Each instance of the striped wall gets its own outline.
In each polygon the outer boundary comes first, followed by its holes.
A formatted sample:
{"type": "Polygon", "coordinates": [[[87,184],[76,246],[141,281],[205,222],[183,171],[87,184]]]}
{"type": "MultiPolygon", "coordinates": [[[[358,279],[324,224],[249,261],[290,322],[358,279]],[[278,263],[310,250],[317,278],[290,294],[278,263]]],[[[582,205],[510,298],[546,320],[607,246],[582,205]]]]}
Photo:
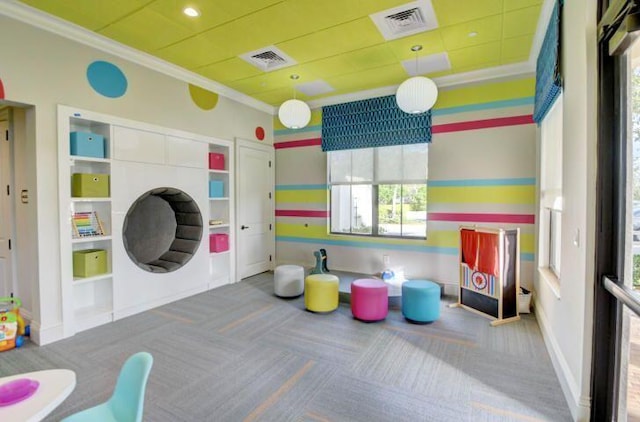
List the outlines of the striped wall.
{"type": "Polygon", "coordinates": [[[326,156],[320,149],[321,111],[314,111],[311,123],[303,130],[288,130],[275,121],[274,145],[276,150],[276,255],[278,263],[296,263],[308,266],[314,265],[313,250],[327,248],[329,268],[369,273],[381,271],[382,255],[389,255],[393,266],[402,267],[408,277],[427,277],[443,283],[458,283],[458,229],[461,224],[521,229],[521,278],[525,286],[532,286],[535,242],[536,163],[535,152],[536,127],[532,122],[534,79],[516,81],[488,84],[441,92],[433,112],[433,140],[429,149],[429,177],[427,194],[428,232],[426,240],[386,239],[328,234],[328,202],[326,156]]]}

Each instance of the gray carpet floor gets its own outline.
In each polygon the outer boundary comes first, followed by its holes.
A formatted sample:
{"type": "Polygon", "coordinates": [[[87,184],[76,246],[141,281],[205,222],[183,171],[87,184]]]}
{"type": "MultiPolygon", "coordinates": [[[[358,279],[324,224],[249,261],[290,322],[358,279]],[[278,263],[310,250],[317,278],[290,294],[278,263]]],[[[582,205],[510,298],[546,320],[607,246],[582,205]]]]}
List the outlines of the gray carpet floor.
{"type": "Polygon", "coordinates": [[[134,352],[149,351],[155,362],[146,388],[145,421],[543,421],[570,421],[571,417],[534,316],[524,314],[521,321],[491,328],[489,320],[462,309],[447,307],[456,298],[444,297],[441,302],[441,318],[432,324],[418,325],[406,323],[399,308],[393,307],[384,322],[364,323],[353,319],[348,303],[341,303],[337,311],[327,314],[316,314],[305,311],[303,298],[281,299],[273,296],[273,273],[265,273],[78,334],[71,338],[41,347],[30,344],[22,348],[0,353],[0,376],[50,368],[69,368],[77,373],[77,386],[71,395],[45,420],[52,421],[107,400],[123,362],[134,352]]]}

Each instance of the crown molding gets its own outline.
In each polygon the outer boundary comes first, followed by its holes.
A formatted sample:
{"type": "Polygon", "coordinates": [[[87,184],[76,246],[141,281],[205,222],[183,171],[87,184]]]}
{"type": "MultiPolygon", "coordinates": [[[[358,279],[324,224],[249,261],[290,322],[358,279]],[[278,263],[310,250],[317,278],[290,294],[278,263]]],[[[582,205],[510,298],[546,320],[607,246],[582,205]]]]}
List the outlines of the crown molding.
{"type": "Polygon", "coordinates": [[[0,5],[0,14],[38,28],[99,50],[194,85],[213,91],[220,95],[266,113],[274,114],[274,107],[247,95],[239,92],[219,83],[161,59],[122,44],[79,26],[13,0],[1,0],[0,5]]]}
{"type": "Polygon", "coordinates": [[[306,101],[310,108],[319,108],[323,106],[333,105],[367,99],[395,94],[398,85],[388,86],[373,89],[326,97],[315,100],[306,101]]]}
{"type": "MultiPolygon", "coordinates": [[[[440,89],[450,89],[492,82],[499,82],[535,76],[535,66],[528,61],[523,62],[489,68],[468,72],[444,76],[432,79],[440,89]]],[[[313,109],[325,106],[332,105],[395,94],[399,85],[394,85],[379,88],[323,98],[306,102],[313,109]]]]}
{"type": "Polygon", "coordinates": [[[545,0],[542,4],[539,17],[530,52],[529,61],[535,69],[537,58],[543,42],[555,3],[555,0],[545,0]]]}
{"type": "Polygon", "coordinates": [[[488,68],[457,74],[448,75],[432,79],[439,88],[444,88],[451,89],[491,82],[499,82],[535,76],[535,67],[528,61],[488,68]]]}
{"type": "MultiPolygon", "coordinates": [[[[270,105],[219,83],[161,59],[122,44],[79,26],[13,0],[0,0],[0,14],[102,51],[181,80],[215,92],[220,95],[263,112],[276,116],[279,107],[270,105]]],[[[544,0],[541,10],[528,61],[462,73],[433,78],[437,86],[442,89],[450,89],[490,82],[498,82],[534,76],[536,59],[540,49],[554,4],[554,0],[544,0]]],[[[395,94],[398,85],[393,85],[307,101],[308,106],[313,109],[331,105],[395,94]]]]}

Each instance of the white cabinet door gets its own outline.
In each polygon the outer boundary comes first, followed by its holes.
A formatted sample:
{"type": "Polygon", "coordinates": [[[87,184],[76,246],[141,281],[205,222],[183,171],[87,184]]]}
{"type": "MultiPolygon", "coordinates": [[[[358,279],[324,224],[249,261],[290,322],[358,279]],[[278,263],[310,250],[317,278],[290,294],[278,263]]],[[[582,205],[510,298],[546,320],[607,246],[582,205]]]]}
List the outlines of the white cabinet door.
{"type": "Polygon", "coordinates": [[[165,135],[158,133],[116,126],[115,125],[113,134],[114,152],[114,158],[118,160],[130,161],[148,163],[164,164],[165,160],[165,135]]]}
{"type": "Polygon", "coordinates": [[[207,168],[207,160],[208,144],[188,139],[170,136],[166,136],[165,150],[166,154],[166,164],[178,166],[198,168],[207,168]]]}

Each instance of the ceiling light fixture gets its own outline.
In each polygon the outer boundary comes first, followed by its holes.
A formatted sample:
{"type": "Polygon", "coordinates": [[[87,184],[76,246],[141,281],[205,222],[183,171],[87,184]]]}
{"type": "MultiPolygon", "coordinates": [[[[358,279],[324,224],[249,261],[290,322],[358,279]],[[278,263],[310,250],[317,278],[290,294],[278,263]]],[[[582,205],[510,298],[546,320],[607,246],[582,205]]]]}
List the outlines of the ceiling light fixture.
{"type": "Polygon", "coordinates": [[[184,14],[190,17],[196,17],[200,16],[200,12],[196,9],[192,7],[186,7],[183,11],[184,14]]]}
{"type": "Polygon", "coordinates": [[[478,34],[478,32],[474,31],[472,31],[468,33],[468,37],[476,37],[478,34]]]}
{"type": "MultiPolygon", "coordinates": [[[[292,129],[299,129],[304,127],[309,123],[311,116],[311,112],[309,106],[304,102],[295,98],[295,86],[294,89],[294,98],[286,101],[279,107],[278,116],[281,123],[286,127],[292,129]]],[[[289,77],[294,81],[299,79],[299,75],[294,74],[289,77]]]]}
{"type": "MultiPolygon", "coordinates": [[[[438,91],[436,84],[430,79],[422,76],[414,76],[401,83],[396,92],[396,101],[399,108],[403,111],[410,114],[417,114],[425,112],[432,108],[437,99],[438,91]]],[[[417,52],[423,49],[421,45],[415,45],[410,49],[415,52],[416,60],[416,75],[418,74],[417,52]]]]}

